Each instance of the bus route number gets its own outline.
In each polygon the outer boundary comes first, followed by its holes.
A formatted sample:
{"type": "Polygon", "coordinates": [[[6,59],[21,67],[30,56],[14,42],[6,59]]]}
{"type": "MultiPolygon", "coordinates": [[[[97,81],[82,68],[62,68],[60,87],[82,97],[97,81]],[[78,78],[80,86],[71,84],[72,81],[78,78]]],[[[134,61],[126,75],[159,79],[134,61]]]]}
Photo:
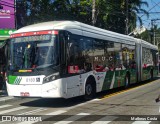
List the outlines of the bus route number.
{"type": "Polygon", "coordinates": [[[26,82],[40,82],[40,77],[36,77],[38,78],[26,78],[26,82]]]}
{"type": "Polygon", "coordinates": [[[34,78],[26,78],[26,82],[36,82],[36,79],[34,78]]]}

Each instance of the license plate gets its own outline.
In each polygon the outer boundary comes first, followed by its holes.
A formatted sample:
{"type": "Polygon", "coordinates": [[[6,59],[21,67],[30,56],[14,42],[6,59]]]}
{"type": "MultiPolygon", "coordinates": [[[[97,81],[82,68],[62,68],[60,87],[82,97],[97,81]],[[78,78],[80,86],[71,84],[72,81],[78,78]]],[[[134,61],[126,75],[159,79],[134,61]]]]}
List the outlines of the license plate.
{"type": "Polygon", "coordinates": [[[20,96],[30,96],[29,92],[20,92],[20,96]]]}

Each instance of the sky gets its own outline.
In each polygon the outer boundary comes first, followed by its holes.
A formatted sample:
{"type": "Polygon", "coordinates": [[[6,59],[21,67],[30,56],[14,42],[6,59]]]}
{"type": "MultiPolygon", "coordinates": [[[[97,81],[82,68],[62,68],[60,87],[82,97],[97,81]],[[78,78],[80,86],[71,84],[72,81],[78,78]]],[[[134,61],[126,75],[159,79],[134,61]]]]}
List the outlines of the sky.
{"type": "MultiPolygon", "coordinates": [[[[152,28],[151,27],[151,20],[154,19],[159,19],[159,20],[156,20],[155,23],[160,29],[160,4],[160,0],[142,0],[149,3],[148,4],[149,6],[148,7],[144,6],[142,6],[142,8],[149,12],[149,18],[147,18],[147,16],[142,14],[138,14],[138,16],[142,18],[143,22],[143,26],[144,26],[148,29],[152,28]]],[[[139,25],[141,24],[137,23],[137,27],[141,26],[139,25]]]]}

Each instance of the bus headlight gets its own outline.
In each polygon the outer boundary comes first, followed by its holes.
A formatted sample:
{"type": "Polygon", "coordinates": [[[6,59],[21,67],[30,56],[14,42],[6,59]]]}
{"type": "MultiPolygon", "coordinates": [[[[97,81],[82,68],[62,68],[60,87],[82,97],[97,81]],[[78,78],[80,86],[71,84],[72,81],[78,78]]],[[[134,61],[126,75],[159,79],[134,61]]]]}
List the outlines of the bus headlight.
{"type": "Polygon", "coordinates": [[[59,73],[57,73],[44,77],[43,82],[44,83],[50,82],[58,78],[59,77],[59,73]]]}
{"type": "Polygon", "coordinates": [[[52,81],[56,79],[54,75],[52,76],[48,76],[43,79],[43,83],[46,83],[52,81]]]}

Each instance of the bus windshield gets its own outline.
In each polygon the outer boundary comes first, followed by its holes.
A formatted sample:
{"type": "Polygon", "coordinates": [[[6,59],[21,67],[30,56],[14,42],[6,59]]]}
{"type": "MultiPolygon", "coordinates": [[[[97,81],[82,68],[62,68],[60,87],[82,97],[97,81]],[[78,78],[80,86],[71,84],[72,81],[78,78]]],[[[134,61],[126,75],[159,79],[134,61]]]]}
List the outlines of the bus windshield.
{"type": "Polygon", "coordinates": [[[38,35],[36,36],[32,36],[22,37],[12,38],[9,47],[10,45],[9,64],[9,70],[14,71],[22,70],[25,69],[44,68],[51,66],[55,66],[58,65],[58,56],[56,53],[55,46],[55,42],[56,36],[52,35],[38,35]]]}

